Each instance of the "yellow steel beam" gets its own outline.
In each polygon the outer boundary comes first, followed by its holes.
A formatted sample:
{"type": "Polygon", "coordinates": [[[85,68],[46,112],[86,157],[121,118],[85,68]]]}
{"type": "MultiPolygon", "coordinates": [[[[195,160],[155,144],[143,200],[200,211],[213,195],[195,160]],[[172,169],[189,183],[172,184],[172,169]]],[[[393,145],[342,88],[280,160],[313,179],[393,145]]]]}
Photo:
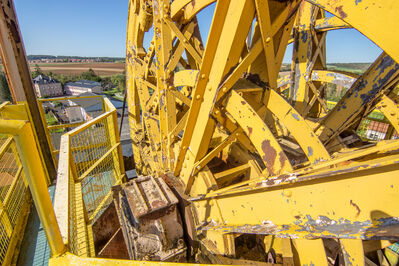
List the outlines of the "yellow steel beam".
{"type": "Polygon", "coordinates": [[[305,0],[311,3],[317,5],[323,9],[335,15],[355,28],[366,36],[384,50],[384,51],[398,62],[399,62],[399,51],[397,48],[397,40],[393,36],[399,36],[399,20],[394,19],[399,10],[399,2],[395,0],[386,0],[382,2],[379,0],[364,0],[360,1],[344,0],[305,0]]]}
{"type": "MultiPolygon", "coordinates": [[[[396,176],[399,172],[399,167],[397,163],[398,154],[384,158],[350,164],[350,167],[358,171],[345,173],[345,167],[341,167],[322,174],[316,174],[300,177],[288,176],[272,181],[266,180],[256,183],[247,190],[237,188],[232,195],[214,194],[213,199],[218,205],[223,219],[218,223],[208,225],[200,229],[237,233],[273,234],[285,237],[304,238],[312,236],[365,239],[376,238],[397,238],[395,231],[389,230],[387,226],[399,226],[394,217],[398,217],[399,205],[390,203],[396,196],[396,190],[399,186],[396,176]],[[369,197],[371,192],[376,197],[369,197]],[[353,178],[355,172],[357,178],[353,178]]],[[[204,198],[195,202],[199,204],[208,199],[204,198]]]]}
{"type": "Polygon", "coordinates": [[[350,28],[352,27],[345,22],[340,19],[340,18],[334,16],[332,17],[326,17],[318,19],[315,22],[314,29],[317,31],[327,31],[331,30],[344,29],[350,28]]]}
{"type": "MultiPolygon", "coordinates": [[[[209,39],[200,72],[200,78],[194,91],[193,97],[194,101],[191,106],[187,124],[183,135],[182,146],[190,147],[188,154],[185,159],[187,167],[180,175],[185,183],[187,182],[194,163],[204,156],[207,151],[212,134],[214,130],[213,120],[208,119],[212,110],[214,101],[217,95],[218,90],[218,86],[222,79],[239,60],[244,43],[253,19],[254,11],[253,1],[243,0],[231,2],[230,5],[224,1],[219,1],[217,4],[209,39]],[[226,21],[221,26],[219,25],[221,19],[226,21]],[[218,35],[214,37],[217,43],[213,43],[213,34],[218,35]],[[218,58],[215,62],[211,57],[218,58]],[[229,7],[225,12],[225,5],[229,7]],[[214,53],[213,57],[208,53],[214,53]],[[210,62],[205,61],[208,57],[210,62]],[[221,16],[217,15],[221,12],[221,16]],[[205,91],[205,86],[208,87],[205,91]],[[189,144],[187,140],[190,140],[189,144]]],[[[175,173],[180,170],[180,166],[183,160],[182,155],[188,151],[182,149],[177,162],[175,173]]]]}
{"type": "Polygon", "coordinates": [[[328,266],[327,258],[322,239],[313,239],[309,240],[305,239],[293,239],[293,245],[298,254],[298,261],[296,261],[296,265],[321,265],[328,266]]]}
{"type": "Polygon", "coordinates": [[[226,111],[234,118],[251,141],[265,164],[266,167],[271,175],[279,174],[289,172],[293,169],[287,157],[270,130],[263,120],[247,102],[236,92],[232,91],[228,98],[226,105],[226,111]]]}
{"type": "Polygon", "coordinates": [[[363,244],[361,240],[353,239],[340,239],[342,254],[344,260],[344,264],[347,265],[366,265],[365,262],[365,255],[364,253],[363,244]]]}
{"type": "Polygon", "coordinates": [[[279,120],[283,124],[284,124],[301,147],[305,154],[308,158],[310,162],[315,163],[322,161],[328,160],[330,156],[320,140],[313,132],[312,128],[308,125],[299,113],[293,108],[289,104],[284,98],[274,91],[270,90],[264,107],[270,110],[279,120]]]}
{"type": "Polygon", "coordinates": [[[327,142],[344,130],[369,106],[373,104],[376,98],[384,93],[388,92],[397,81],[399,74],[399,65],[386,54],[382,53],[380,56],[369,68],[352,86],[338,103],[319,124],[322,128],[319,129],[318,134],[320,138],[323,142],[327,142]]]}
{"type": "Polygon", "coordinates": [[[24,121],[10,120],[4,120],[0,119],[0,128],[2,129],[2,133],[13,135],[17,145],[18,153],[24,156],[20,157],[22,163],[33,199],[48,240],[51,250],[54,256],[61,254],[66,250],[60,233],[55,214],[52,207],[50,196],[47,189],[46,174],[44,170],[44,165],[42,164],[38,150],[33,147],[36,147],[34,134],[29,123],[24,121]]]}
{"type": "Polygon", "coordinates": [[[2,0],[0,4],[2,7],[0,14],[0,43],[1,55],[3,66],[14,102],[17,103],[26,103],[28,107],[27,114],[33,126],[34,137],[38,139],[39,156],[42,157],[46,166],[45,170],[52,180],[56,176],[56,172],[48,140],[47,139],[43,123],[41,119],[38,105],[29,67],[27,61],[26,54],[20,31],[13,1],[8,1],[2,0]]]}
{"type": "MultiPolygon", "coordinates": [[[[170,262],[148,261],[121,260],[114,259],[94,258],[89,258],[79,257],[74,255],[70,253],[66,253],[61,256],[55,257],[49,260],[49,266],[69,265],[74,266],[72,265],[81,266],[89,265],[98,266],[104,265],[136,266],[153,265],[170,266],[177,265],[182,265],[181,263],[170,262]]],[[[218,265],[216,264],[205,264],[185,263],[184,265],[195,265],[199,266],[202,265],[206,266],[211,265],[218,265]]]]}
{"type": "Polygon", "coordinates": [[[380,102],[376,105],[376,109],[380,110],[385,116],[389,121],[393,127],[396,131],[397,132],[399,132],[399,115],[398,104],[386,95],[382,95],[380,102]]]}

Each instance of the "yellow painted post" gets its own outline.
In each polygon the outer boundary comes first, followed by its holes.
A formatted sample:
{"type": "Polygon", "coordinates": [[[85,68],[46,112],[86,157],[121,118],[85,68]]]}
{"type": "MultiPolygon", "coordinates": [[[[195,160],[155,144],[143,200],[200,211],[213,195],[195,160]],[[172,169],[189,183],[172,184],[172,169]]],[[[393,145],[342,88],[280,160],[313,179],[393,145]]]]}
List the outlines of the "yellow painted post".
{"type": "Polygon", "coordinates": [[[32,129],[29,123],[25,121],[7,120],[0,120],[0,128],[2,128],[2,133],[13,135],[17,146],[18,152],[21,156],[21,160],[35,205],[40,219],[46,234],[53,256],[61,255],[65,251],[65,247],[61,235],[48,191],[46,180],[46,173],[43,168],[44,166],[40,158],[41,158],[37,149],[35,140],[32,129]]]}

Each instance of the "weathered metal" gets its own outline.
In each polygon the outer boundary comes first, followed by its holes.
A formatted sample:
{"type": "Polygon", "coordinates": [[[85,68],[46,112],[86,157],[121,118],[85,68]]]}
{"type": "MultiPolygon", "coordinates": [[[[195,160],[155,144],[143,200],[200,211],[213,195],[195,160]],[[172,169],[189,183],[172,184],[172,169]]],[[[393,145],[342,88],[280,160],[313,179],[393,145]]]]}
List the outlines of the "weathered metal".
{"type": "Polygon", "coordinates": [[[371,0],[355,1],[343,0],[335,1],[323,0],[295,1],[259,0],[179,1],[153,0],[151,5],[138,1],[131,1],[129,18],[127,64],[130,118],[136,160],[140,160],[137,171],[156,176],[168,176],[174,181],[169,183],[179,194],[180,200],[189,199],[183,210],[191,219],[184,218],[188,233],[198,253],[205,254],[214,262],[222,261],[218,256],[227,255],[234,259],[241,246],[238,235],[245,234],[265,235],[265,245],[272,246],[281,254],[276,257],[265,251],[271,261],[275,261],[280,255],[295,263],[324,265],[331,262],[349,263],[351,255],[358,264],[367,260],[362,251],[362,241],[373,239],[397,240],[396,229],[399,206],[385,203],[395,201],[398,141],[392,140],[369,147],[355,133],[362,121],[374,110],[380,110],[392,124],[389,137],[398,126],[396,92],[397,74],[396,51],[382,28],[389,27],[390,36],[395,36],[396,22],[383,15],[398,11],[399,6],[391,0],[383,3],[371,0]],[[330,30],[356,28],[386,51],[362,76],[326,69],[326,36],[330,30]],[[196,17],[202,10],[215,1],[213,21],[205,44],[199,36],[200,26],[196,17]],[[329,108],[326,97],[329,84],[337,85],[348,90],[339,103],[329,108]],[[278,77],[285,50],[289,43],[293,43],[293,60],[290,74],[278,77]],[[152,27],[154,31],[153,42],[147,48],[143,43],[144,34],[152,27]],[[288,241],[267,242],[268,237],[275,236],[292,239],[288,241]],[[365,12],[377,22],[371,28],[366,20],[365,12]],[[376,197],[370,200],[371,187],[376,197]],[[326,10],[336,16],[326,15],[326,10]],[[330,245],[330,252],[323,252],[330,245]]]}
{"type": "MultiPolygon", "coordinates": [[[[43,188],[43,178],[32,179],[32,175],[45,176],[32,140],[18,146],[25,154],[21,161],[31,175],[27,178],[54,255],[60,255],[66,248],[79,256],[97,256],[138,260],[183,261],[190,254],[195,261],[221,263],[279,263],[291,265],[370,264],[371,259],[381,264],[388,264],[381,251],[399,239],[399,206],[397,202],[399,165],[399,140],[391,138],[399,127],[398,109],[399,53],[397,48],[398,20],[393,19],[399,10],[398,1],[356,0],[195,0],[159,0],[145,1],[131,0],[129,4],[126,61],[129,120],[137,171],[144,176],[123,184],[124,174],[115,109],[108,106],[107,113],[78,127],[62,137],[55,205],[57,222],[52,212],[45,213],[51,206],[43,188]],[[328,70],[326,63],[326,37],[328,31],[351,27],[358,30],[383,49],[381,56],[360,76],[328,70]],[[359,133],[363,121],[374,113],[381,115],[380,121],[391,124],[384,140],[374,141],[360,138],[359,133]],[[205,43],[202,39],[197,15],[207,7],[214,7],[213,20],[205,43]],[[328,84],[338,85],[348,89],[338,103],[328,108],[326,94],[328,84]],[[289,43],[293,43],[293,60],[290,75],[279,78],[283,57],[289,43]],[[145,46],[144,37],[152,29],[154,34],[149,45],[145,46]],[[78,161],[83,151],[89,152],[87,160],[78,161]],[[109,205],[113,196],[115,209],[109,205]]],[[[20,84],[27,91],[31,84],[21,79],[14,70],[22,69],[21,76],[26,77],[27,73],[23,55],[11,53],[23,43],[14,38],[6,39],[6,31],[2,32],[2,50],[9,58],[4,60],[13,84],[20,84]]],[[[50,263],[123,264],[127,261],[81,259],[66,253],[52,259],[50,263]]],[[[31,139],[32,132],[21,132],[26,122],[6,124],[3,116],[1,127],[15,130],[23,137],[31,139]]],[[[18,107],[6,107],[18,114],[18,107]]]]}
{"type": "Polygon", "coordinates": [[[186,253],[186,249],[183,237],[183,230],[179,213],[176,204],[179,202],[170,189],[162,179],[149,176],[144,177],[142,176],[119,186],[113,188],[114,202],[117,212],[118,219],[130,259],[135,260],[171,261],[180,262],[185,261],[186,253]]]}

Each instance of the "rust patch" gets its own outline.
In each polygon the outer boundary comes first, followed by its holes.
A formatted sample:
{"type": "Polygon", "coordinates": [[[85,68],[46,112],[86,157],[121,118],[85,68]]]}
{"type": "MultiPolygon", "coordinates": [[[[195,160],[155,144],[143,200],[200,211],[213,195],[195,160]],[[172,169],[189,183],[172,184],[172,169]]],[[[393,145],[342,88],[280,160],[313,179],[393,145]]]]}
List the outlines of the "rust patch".
{"type": "Polygon", "coordinates": [[[343,6],[341,6],[343,5],[339,6],[335,8],[335,12],[337,12],[342,19],[344,19],[348,16],[347,15],[343,10],[343,6]]]}
{"type": "Polygon", "coordinates": [[[151,206],[154,208],[160,208],[165,206],[165,202],[161,200],[156,200],[152,202],[151,201],[151,206]]]}
{"type": "Polygon", "coordinates": [[[275,149],[270,145],[270,140],[264,140],[261,147],[264,154],[262,158],[263,158],[263,160],[266,164],[267,169],[268,169],[271,174],[275,174],[274,171],[274,165],[277,153],[275,149]]]}
{"type": "Polygon", "coordinates": [[[285,163],[287,160],[287,158],[284,152],[282,150],[279,154],[279,159],[281,167],[284,167],[285,163]]]}
{"type": "Polygon", "coordinates": [[[356,217],[358,217],[361,211],[358,205],[351,200],[350,199],[350,204],[356,208],[357,212],[356,217]]]}
{"type": "Polygon", "coordinates": [[[253,129],[252,128],[247,126],[248,132],[248,136],[250,139],[253,129]]]}

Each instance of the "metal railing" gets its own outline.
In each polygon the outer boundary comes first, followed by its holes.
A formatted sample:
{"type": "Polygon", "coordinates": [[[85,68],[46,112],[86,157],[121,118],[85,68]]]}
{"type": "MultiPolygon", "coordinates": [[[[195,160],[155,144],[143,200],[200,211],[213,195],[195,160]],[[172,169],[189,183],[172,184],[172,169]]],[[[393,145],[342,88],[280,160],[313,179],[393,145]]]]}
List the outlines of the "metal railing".
{"type": "Polygon", "coordinates": [[[72,96],[70,97],[63,97],[39,99],[38,100],[39,109],[41,118],[45,127],[46,136],[51,150],[53,159],[56,165],[58,164],[58,160],[61,136],[79,126],[105,112],[106,113],[104,101],[102,96],[72,96]],[[75,109],[74,117],[70,117],[74,114],[67,112],[68,108],[72,108],[74,107],[81,107],[83,111],[83,114],[77,114],[75,109]]]}
{"type": "Polygon", "coordinates": [[[64,134],[61,139],[60,153],[54,207],[64,243],[67,247],[68,251],[76,255],[89,257],[95,255],[92,231],[91,227],[102,212],[112,201],[112,186],[120,184],[125,176],[122,153],[117,124],[117,114],[115,108],[108,99],[104,99],[105,107],[105,113],[90,121],[64,134]]]}
{"type": "Polygon", "coordinates": [[[51,211],[52,205],[47,189],[47,173],[36,145],[36,140],[24,104],[12,105],[8,103],[4,103],[0,105],[0,264],[4,265],[15,264],[19,250],[17,247],[20,243],[24,234],[24,230],[29,212],[31,200],[31,194],[35,201],[40,218],[43,218],[43,225],[46,229],[46,234],[50,234],[54,235],[52,248],[56,247],[57,238],[56,233],[58,226],[56,223],[54,212],[51,211]]]}

